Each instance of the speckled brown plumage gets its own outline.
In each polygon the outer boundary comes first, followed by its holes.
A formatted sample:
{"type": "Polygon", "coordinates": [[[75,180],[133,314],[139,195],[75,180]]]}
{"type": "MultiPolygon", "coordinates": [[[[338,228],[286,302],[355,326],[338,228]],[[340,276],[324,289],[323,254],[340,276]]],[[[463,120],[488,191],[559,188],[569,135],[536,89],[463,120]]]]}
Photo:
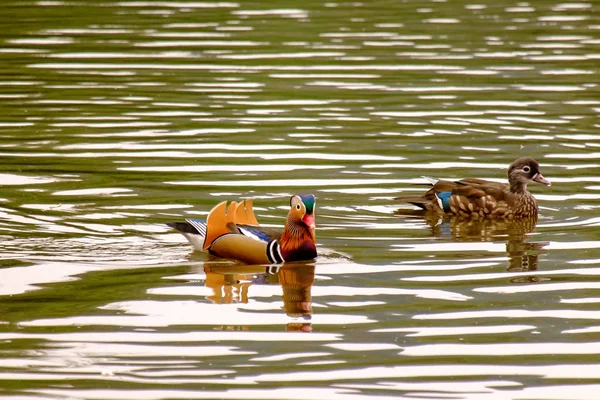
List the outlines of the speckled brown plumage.
{"type": "Polygon", "coordinates": [[[454,215],[475,218],[496,217],[509,218],[519,218],[537,215],[538,211],[537,201],[527,189],[527,183],[536,182],[550,186],[550,182],[544,178],[540,172],[539,164],[531,158],[524,157],[516,160],[508,167],[508,184],[493,182],[480,179],[464,179],[457,181],[450,181],[440,180],[431,182],[431,188],[424,195],[417,197],[401,197],[396,199],[419,206],[423,210],[441,214],[454,215]]]}

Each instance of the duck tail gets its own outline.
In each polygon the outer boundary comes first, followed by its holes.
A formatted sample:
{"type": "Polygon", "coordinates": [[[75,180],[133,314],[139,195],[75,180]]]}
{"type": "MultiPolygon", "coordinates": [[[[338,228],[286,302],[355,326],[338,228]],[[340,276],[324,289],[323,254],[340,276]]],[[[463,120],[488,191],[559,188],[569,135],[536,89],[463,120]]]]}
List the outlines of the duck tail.
{"type": "MultiPolygon", "coordinates": [[[[171,227],[182,233],[192,234],[196,234],[197,235],[202,233],[191,223],[187,221],[189,221],[190,220],[186,220],[186,222],[172,222],[166,223],[166,225],[171,227]]],[[[202,223],[204,223],[204,221],[196,220],[195,221],[202,223]]]]}
{"type": "Polygon", "coordinates": [[[407,203],[412,204],[424,210],[428,209],[429,202],[430,203],[428,199],[424,198],[421,196],[415,197],[417,196],[413,196],[411,197],[398,197],[393,199],[395,200],[403,203],[407,203]]]}

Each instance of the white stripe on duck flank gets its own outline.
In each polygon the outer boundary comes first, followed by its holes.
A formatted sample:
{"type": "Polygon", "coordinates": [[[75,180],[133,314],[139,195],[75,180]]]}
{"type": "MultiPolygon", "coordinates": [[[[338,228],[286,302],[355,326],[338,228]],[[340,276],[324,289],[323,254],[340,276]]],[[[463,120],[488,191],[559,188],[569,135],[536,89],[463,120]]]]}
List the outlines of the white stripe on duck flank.
{"type": "Polygon", "coordinates": [[[272,240],[274,241],[269,242],[267,248],[267,256],[270,262],[272,263],[279,264],[284,262],[284,260],[282,256],[280,251],[280,247],[276,240],[272,240]]]}

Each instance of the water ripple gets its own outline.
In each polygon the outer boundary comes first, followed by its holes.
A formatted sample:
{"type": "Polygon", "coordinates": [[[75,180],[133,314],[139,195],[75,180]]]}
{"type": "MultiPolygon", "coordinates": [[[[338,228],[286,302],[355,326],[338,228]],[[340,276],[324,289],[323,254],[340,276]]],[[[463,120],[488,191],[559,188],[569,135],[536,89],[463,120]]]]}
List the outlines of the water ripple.
{"type": "Polygon", "coordinates": [[[43,0],[26,5],[8,0],[0,17],[6,28],[0,44],[2,63],[0,141],[2,201],[0,210],[1,380],[14,398],[296,398],[301,399],[430,398],[498,399],[503,398],[596,399],[600,375],[598,347],[600,245],[597,236],[600,185],[597,83],[598,30],[593,2],[474,4],[395,2],[300,3],[288,7],[220,1],[160,1],[75,2],[43,0]],[[281,229],[290,190],[318,195],[317,259],[307,265],[243,266],[192,250],[183,237],[164,224],[190,217],[204,218],[218,200],[260,198],[259,218],[281,229]],[[520,155],[536,157],[553,187],[529,186],[541,208],[536,230],[518,235],[500,228],[459,230],[444,219],[400,216],[395,196],[423,192],[423,175],[454,179],[473,176],[505,183],[507,165],[520,155]]]}

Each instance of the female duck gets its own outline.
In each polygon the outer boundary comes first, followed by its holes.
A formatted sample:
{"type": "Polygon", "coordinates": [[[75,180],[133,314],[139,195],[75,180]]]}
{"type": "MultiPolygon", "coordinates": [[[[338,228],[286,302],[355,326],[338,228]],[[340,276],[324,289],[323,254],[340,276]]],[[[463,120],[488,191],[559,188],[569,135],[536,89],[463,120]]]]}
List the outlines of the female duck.
{"type": "Polygon", "coordinates": [[[424,195],[416,197],[401,197],[396,199],[419,206],[423,210],[442,214],[469,217],[478,217],[521,218],[537,216],[538,212],[537,202],[531,193],[527,191],[527,183],[535,182],[550,186],[550,182],[542,176],[539,165],[533,158],[524,157],[516,160],[508,167],[508,184],[493,182],[475,178],[456,181],[435,180],[428,178],[432,187],[424,195]]]}

